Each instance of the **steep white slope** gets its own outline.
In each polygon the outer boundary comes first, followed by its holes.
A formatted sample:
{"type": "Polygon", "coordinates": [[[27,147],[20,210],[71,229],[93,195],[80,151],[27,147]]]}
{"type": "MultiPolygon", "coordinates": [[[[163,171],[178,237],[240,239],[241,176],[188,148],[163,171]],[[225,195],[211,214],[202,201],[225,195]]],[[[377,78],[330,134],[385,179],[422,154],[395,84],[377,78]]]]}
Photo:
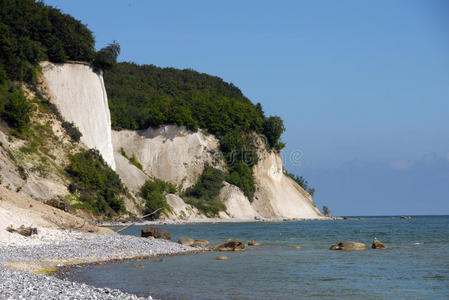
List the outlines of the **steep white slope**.
{"type": "Polygon", "coordinates": [[[229,183],[225,182],[224,186],[220,192],[220,198],[226,206],[226,210],[228,215],[233,218],[252,219],[261,215],[252,207],[252,206],[248,199],[238,187],[229,183]]]}
{"type": "Polygon", "coordinates": [[[207,217],[200,213],[197,208],[193,207],[190,205],[185,203],[182,198],[177,195],[169,194],[165,196],[167,201],[171,208],[171,212],[168,212],[166,217],[169,219],[203,219],[207,217]]]}
{"type": "Polygon", "coordinates": [[[182,185],[184,189],[194,184],[199,176],[202,172],[206,163],[214,164],[216,160],[214,157],[219,145],[217,139],[211,135],[206,136],[201,131],[193,133],[183,128],[170,125],[166,125],[156,129],[150,128],[145,130],[137,131],[124,130],[120,131],[112,131],[112,138],[117,164],[117,171],[121,176],[124,182],[134,187],[137,185],[141,186],[145,179],[145,174],[150,177],[158,178],[174,184],[178,186],[182,185]],[[121,152],[122,147],[128,157],[134,156],[142,166],[143,172],[137,172],[133,166],[125,163],[121,152]]]}
{"type": "MultiPolygon", "coordinates": [[[[223,168],[223,163],[216,160],[221,156],[217,155],[219,143],[217,139],[211,135],[206,136],[201,132],[194,133],[178,126],[168,125],[154,129],[150,128],[142,131],[111,131],[117,170],[123,181],[132,189],[137,191],[147,179],[154,177],[179,185],[186,188],[194,184],[201,173],[206,163],[223,168]],[[130,163],[121,153],[122,147],[128,157],[134,155],[143,168],[140,170],[130,163]]],[[[220,193],[220,198],[226,206],[227,214],[221,212],[220,217],[249,218],[260,217],[273,218],[298,218],[313,219],[321,217],[309,194],[302,189],[298,184],[282,173],[282,161],[279,155],[273,152],[269,154],[259,142],[259,163],[253,168],[257,187],[254,200],[251,204],[248,199],[239,188],[226,182],[220,193]]],[[[187,205],[178,196],[172,195],[167,199],[174,212],[168,218],[178,218],[182,216],[196,218],[200,216],[198,212],[187,205]]]]}
{"type": "Polygon", "coordinates": [[[41,63],[43,71],[44,83],[50,96],[51,101],[56,105],[64,119],[75,124],[82,134],[81,141],[89,147],[98,149],[105,161],[109,164],[112,169],[115,169],[115,163],[113,153],[111,134],[111,122],[107,96],[102,75],[95,73],[89,65],[81,63],[75,63],[55,64],[48,62],[41,63]]]}
{"type": "Polygon", "coordinates": [[[282,161],[278,153],[269,153],[265,151],[259,151],[259,162],[254,168],[254,172],[257,188],[252,205],[254,209],[264,217],[273,217],[296,218],[313,219],[322,217],[320,213],[313,202],[312,197],[299,186],[294,180],[283,174],[282,161]]]}

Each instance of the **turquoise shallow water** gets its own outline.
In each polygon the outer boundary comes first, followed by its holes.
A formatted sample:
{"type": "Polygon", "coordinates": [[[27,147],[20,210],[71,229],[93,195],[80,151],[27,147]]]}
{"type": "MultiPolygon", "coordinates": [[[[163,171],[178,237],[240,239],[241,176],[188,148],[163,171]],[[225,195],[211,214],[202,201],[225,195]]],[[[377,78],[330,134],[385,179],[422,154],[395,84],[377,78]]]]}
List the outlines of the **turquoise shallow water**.
{"type": "MultiPolygon", "coordinates": [[[[71,280],[84,282],[100,287],[110,287],[141,295],[150,295],[159,299],[281,299],[320,298],[369,299],[373,298],[394,299],[402,298],[413,299],[449,299],[449,216],[435,217],[415,217],[410,220],[371,217],[358,220],[289,222],[277,223],[244,223],[159,226],[170,231],[174,240],[181,236],[209,239],[214,245],[232,236],[247,241],[252,239],[261,242],[261,246],[251,247],[244,253],[226,253],[231,259],[226,261],[215,261],[216,253],[210,253],[162,258],[138,262],[133,261],[92,266],[74,270],[70,276],[71,280]],[[369,246],[374,236],[387,245],[390,249],[347,252],[328,250],[329,246],[339,241],[350,240],[364,242],[369,246]],[[301,245],[302,249],[292,249],[291,245],[301,245]],[[143,264],[145,268],[135,268],[139,264],[143,264]]],[[[123,233],[139,235],[141,227],[134,227],[123,233]]]]}

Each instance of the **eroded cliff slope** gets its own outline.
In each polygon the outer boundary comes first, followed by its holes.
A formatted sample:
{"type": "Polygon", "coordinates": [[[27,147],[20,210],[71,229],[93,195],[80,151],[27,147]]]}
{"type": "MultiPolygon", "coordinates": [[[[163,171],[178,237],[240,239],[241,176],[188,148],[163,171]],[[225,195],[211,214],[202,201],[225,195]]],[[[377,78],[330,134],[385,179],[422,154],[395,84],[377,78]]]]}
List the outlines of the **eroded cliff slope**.
{"type": "MultiPolygon", "coordinates": [[[[179,194],[166,197],[173,210],[165,216],[171,218],[198,218],[203,216],[200,212],[182,200],[182,191],[195,184],[206,165],[225,170],[225,164],[219,150],[219,141],[212,135],[207,135],[202,131],[193,132],[178,126],[168,125],[136,131],[127,130],[112,131],[107,98],[102,76],[92,71],[91,67],[83,63],[54,64],[46,62],[41,64],[43,69],[44,84],[52,101],[60,111],[64,119],[75,124],[83,134],[81,141],[89,147],[98,149],[105,160],[120,176],[122,180],[135,195],[139,194],[140,189],[146,180],[158,178],[176,185],[179,194]]],[[[252,203],[238,187],[225,182],[218,198],[226,205],[226,211],[220,213],[220,217],[249,218],[261,217],[268,218],[319,218],[321,215],[315,206],[310,195],[294,181],[283,173],[281,157],[275,151],[271,152],[266,151],[263,145],[259,145],[259,162],[253,169],[257,189],[252,203]]],[[[134,205],[127,205],[128,210],[138,213],[138,208],[134,205]]]]}
{"type": "MultiPolygon", "coordinates": [[[[193,132],[171,124],[154,129],[150,128],[146,130],[138,131],[125,130],[112,132],[112,137],[117,170],[123,181],[131,188],[136,191],[144,184],[145,180],[156,178],[173,183],[181,190],[193,185],[201,174],[206,164],[221,168],[225,168],[218,149],[219,143],[213,135],[206,135],[200,131],[193,132]],[[124,155],[128,157],[134,156],[142,166],[141,170],[131,163],[124,155]]],[[[257,188],[253,202],[248,199],[238,187],[225,182],[219,196],[226,207],[226,212],[220,213],[220,217],[247,218],[261,217],[266,218],[298,218],[313,219],[322,217],[320,213],[313,202],[312,197],[293,180],[283,173],[281,156],[275,152],[268,152],[259,142],[259,162],[254,168],[254,174],[257,188]]],[[[174,209],[168,217],[174,219],[185,216],[193,218],[201,216],[197,211],[193,212],[191,206],[181,203],[182,199],[177,197],[175,202],[171,196],[169,203],[174,209]]]]}

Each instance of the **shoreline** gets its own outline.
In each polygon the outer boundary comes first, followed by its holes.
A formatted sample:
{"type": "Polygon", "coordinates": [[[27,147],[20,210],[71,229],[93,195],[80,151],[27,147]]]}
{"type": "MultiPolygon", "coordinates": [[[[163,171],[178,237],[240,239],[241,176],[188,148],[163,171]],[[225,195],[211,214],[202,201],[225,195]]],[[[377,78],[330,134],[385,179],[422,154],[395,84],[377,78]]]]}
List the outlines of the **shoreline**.
{"type": "MultiPolygon", "coordinates": [[[[14,233],[3,234],[6,239],[0,240],[0,276],[7,279],[0,282],[0,293],[7,298],[40,298],[44,295],[49,298],[73,297],[78,298],[115,299],[152,299],[151,296],[144,298],[115,289],[101,288],[70,280],[69,273],[75,268],[82,268],[86,266],[121,262],[125,261],[154,259],[161,257],[200,254],[210,250],[203,248],[193,248],[170,241],[109,233],[111,234],[77,232],[69,230],[38,227],[38,234],[30,237],[24,237],[14,233]]],[[[252,219],[233,218],[231,219],[160,220],[135,223],[135,226],[144,225],[172,225],[201,224],[271,222],[289,222],[323,220],[332,220],[332,218],[306,219],[295,219],[277,218],[256,220],[252,219]]],[[[131,222],[104,222],[101,226],[124,226],[134,224],[131,222]]]]}
{"type": "MultiPolygon", "coordinates": [[[[77,298],[113,299],[117,298],[124,299],[142,299],[133,294],[126,293],[115,289],[99,288],[82,283],[68,280],[66,275],[73,268],[81,268],[87,265],[114,263],[125,261],[156,258],[170,256],[199,254],[207,251],[206,249],[189,247],[170,241],[115,234],[104,234],[73,232],[58,229],[38,228],[38,234],[27,238],[12,233],[8,240],[0,244],[0,276],[6,280],[0,281],[0,294],[9,299],[24,298],[51,298],[77,298]],[[38,235],[48,235],[48,240],[44,237],[38,235]]],[[[153,299],[149,297],[145,299],[153,299]]]]}
{"type": "Polygon", "coordinates": [[[262,218],[258,219],[250,218],[214,218],[192,219],[178,219],[174,220],[170,219],[152,220],[151,221],[147,220],[143,221],[141,220],[133,222],[134,221],[114,221],[100,222],[97,226],[106,227],[122,227],[131,225],[134,226],[140,226],[163,225],[178,225],[201,224],[211,224],[234,223],[270,223],[293,222],[316,221],[343,220],[342,217],[333,216],[331,217],[307,218],[262,218]]]}
{"type": "Polygon", "coordinates": [[[124,258],[107,260],[103,261],[97,261],[81,263],[74,264],[70,264],[59,266],[55,272],[50,275],[54,277],[63,280],[67,280],[69,273],[74,269],[79,268],[83,268],[88,266],[108,264],[121,263],[121,262],[134,261],[149,260],[158,258],[179,256],[186,255],[192,255],[199,254],[212,251],[205,249],[203,250],[194,250],[186,252],[182,252],[167,254],[163,254],[147,256],[128,257],[124,258]]]}

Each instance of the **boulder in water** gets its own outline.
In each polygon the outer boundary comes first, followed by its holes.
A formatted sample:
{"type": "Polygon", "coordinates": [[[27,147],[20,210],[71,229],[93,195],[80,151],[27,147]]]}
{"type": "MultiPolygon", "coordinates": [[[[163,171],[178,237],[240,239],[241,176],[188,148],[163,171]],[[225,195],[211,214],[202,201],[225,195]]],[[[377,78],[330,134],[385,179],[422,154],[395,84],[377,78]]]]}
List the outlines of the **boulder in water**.
{"type": "Polygon", "coordinates": [[[220,255],[216,257],[216,260],[228,260],[229,258],[229,257],[224,255],[220,255]]]}
{"type": "Polygon", "coordinates": [[[147,227],[141,230],[141,237],[153,237],[159,239],[171,240],[171,236],[170,233],[166,230],[160,228],[152,227],[147,227]]]}
{"type": "Polygon", "coordinates": [[[383,243],[376,239],[374,239],[371,247],[374,249],[385,249],[387,248],[383,243]]]}
{"type": "Polygon", "coordinates": [[[200,239],[195,239],[194,244],[193,242],[192,247],[203,247],[203,248],[207,247],[210,243],[208,240],[200,239]]]}
{"type": "Polygon", "coordinates": [[[252,240],[248,242],[248,246],[256,246],[261,245],[261,244],[253,240],[252,240]]]}
{"type": "Polygon", "coordinates": [[[192,246],[195,241],[194,240],[194,239],[187,237],[181,237],[178,239],[178,243],[186,246],[192,246]]]}
{"type": "Polygon", "coordinates": [[[241,251],[245,250],[245,245],[240,239],[230,238],[225,242],[216,246],[214,249],[216,251],[241,251]]]}
{"type": "Polygon", "coordinates": [[[366,245],[363,243],[351,241],[346,241],[333,245],[328,249],[333,250],[340,250],[349,251],[360,250],[364,250],[366,249],[366,245]]]}

